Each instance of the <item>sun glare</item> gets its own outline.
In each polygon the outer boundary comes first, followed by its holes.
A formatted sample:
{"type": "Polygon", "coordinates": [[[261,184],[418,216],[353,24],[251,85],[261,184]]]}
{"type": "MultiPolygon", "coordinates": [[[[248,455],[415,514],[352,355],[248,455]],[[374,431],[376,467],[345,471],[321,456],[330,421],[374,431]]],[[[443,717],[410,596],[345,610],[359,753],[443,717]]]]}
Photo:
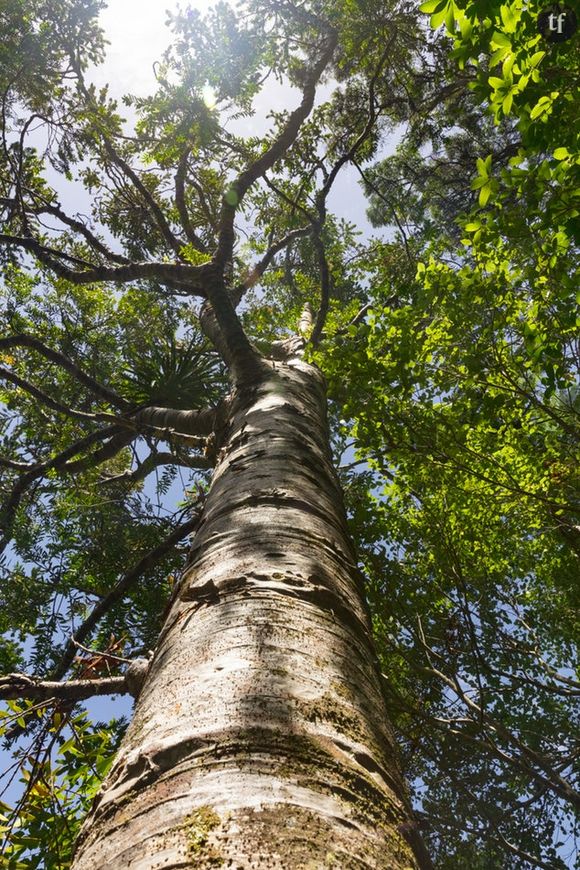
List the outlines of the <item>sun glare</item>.
{"type": "Polygon", "coordinates": [[[207,108],[211,109],[215,108],[217,101],[216,93],[214,89],[211,85],[207,84],[202,88],[202,98],[207,108]]]}
{"type": "Polygon", "coordinates": [[[144,93],[155,88],[154,64],[161,59],[163,53],[171,41],[171,33],[166,24],[168,12],[176,11],[179,6],[189,5],[203,12],[213,5],[209,0],[190,0],[187,5],[176,0],[108,0],[106,8],[100,13],[100,22],[108,42],[106,63],[92,77],[96,84],[112,83],[118,95],[128,92],[144,93]]]}

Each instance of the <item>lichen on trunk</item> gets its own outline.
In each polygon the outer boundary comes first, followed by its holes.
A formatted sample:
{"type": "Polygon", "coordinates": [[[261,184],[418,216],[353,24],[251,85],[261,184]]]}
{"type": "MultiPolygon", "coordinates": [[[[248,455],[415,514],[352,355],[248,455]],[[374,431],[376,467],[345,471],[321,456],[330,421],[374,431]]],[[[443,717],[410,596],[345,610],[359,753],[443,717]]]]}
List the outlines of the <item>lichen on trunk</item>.
{"type": "Polygon", "coordinates": [[[348,533],[341,491],[330,456],[323,377],[319,371],[298,357],[265,363],[260,381],[235,389],[209,494],[175,600],[169,612],[121,750],[80,834],[73,870],[231,867],[240,868],[415,868],[422,863],[409,844],[410,815],[383,698],[363,586],[348,533]]]}

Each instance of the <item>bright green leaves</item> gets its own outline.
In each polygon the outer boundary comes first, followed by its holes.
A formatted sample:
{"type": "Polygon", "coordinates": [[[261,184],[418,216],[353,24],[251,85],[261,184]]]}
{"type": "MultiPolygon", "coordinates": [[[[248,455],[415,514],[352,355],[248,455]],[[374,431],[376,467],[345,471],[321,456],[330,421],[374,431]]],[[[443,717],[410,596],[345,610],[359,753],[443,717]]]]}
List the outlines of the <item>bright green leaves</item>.
{"type": "MultiPolygon", "coordinates": [[[[355,486],[346,492],[352,500],[352,521],[365,567],[386,672],[397,670],[390,687],[409,772],[429,785],[421,794],[422,809],[437,818],[433,849],[442,866],[459,866],[459,831],[469,831],[465,839],[477,853],[496,841],[472,822],[501,807],[500,833],[541,860],[551,853],[550,841],[537,836],[545,812],[555,819],[564,812],[556,800],[520,811],[517,805],[533,786],[525,758],[517,769],[496,759],[492,778],[485,735],[490,732],[458,697],[450,704],[450,689],[435,678],[434,667],[469,688],[469,697],[488,708],[529,747],[565,758],[574,746],[569,712],[552,691],[520,681],[522,672],[543,684],[547,675],[530,645],[533,639],[552,668],[569,667],[569,650],[576,632],[574,610],[578,603],[575,553],[566,540],[578,515],[577,497],[579,458],[573,330],[562,328],[571,297],[555,299],[562,272],[531,289],[521,263],[507,260],[509,249],[495,241],[496,253],[459,268],[433,256],[418,264],[415,287],[403,286],[390,305],[379,297],[350,341],[324,348],[323,367],[356,444],[356,457],[374,469],[366,499],[355,486]],[[453,807],[450,834],[439,833],[448,816],[441,803],[453,807]],[[470,800],[456,780],[459,770],[470,800]],[[528,713],[534,697],[533,723],[528,713]],[[403,303],[408,292],[414,304],[403,303]]],[[[481,232],[479,252],[490,230],[480,219],[471,219],[464,228],[473,235],[481,232]]],[[[494,731],[495,745],[510,749],[494,731]]]]}
{"type": "Polygon", "coordinates": [[[533,107],[530,112],[530,119],[535,120],[541,117],[543,121],[547,121],[547,120],[552,111],[555,100],[559,97],[559,91],[554,91],[549,94],[542,96],[533,107]]]}
{"type": "Polygon", "coordinates": [[[516,6],[516,4],[505,4],[500,7],[500,15],[503,25],[505,33],[514,33],[521,19],[521,7],[516,6]]]}
{"type": "Polygon", "coordinates": [[[564,160],[572,156],[566,147],[556,148],[553,153],[554,158],[559,161],[564,160]]]}
{"type": "Polygon", "coordinates": [[[432,0],[420,6],[422,11],[431,15],[431,26],[437,28],[445,21],[448,33],[454,37],[454,57],[461,69],[469,65],[477,70],[477,79],[474,86],[482,96],[487,95],[490,108],[497,122],[513,114],[515,105],[519,114],[527,115],[545,94],[546,84],[553,81],[563,67],[570,66],[565,46],[560,50],[545,43],[538,32],[536,19],[541,7],[526,5],[521,0],[490,6],[483,2],[436,3],[432,0]],[[549,49],[551,55],[546,58],[549,49]]]}
{"type": "Polygon", "coordinates": [[[495,49],[490,59],[490,67],[494,70],[494,74],[488,78],[488,84],[492,89],[490,97],[490,107],[494,113],[496,123],[511,114],[514,98],[523,93],[531,79],[538,82],[540,74],[536,69],[545,55],[545,51],[538,51],[528,58],[519,57],[512,49],[512,45],[509,39],[504,33],[494,32],[490,46],[495,49]],[[501,62],[501,69],[497,65],[501,62]]]}
{"type": "Polygon", "coordinates": [[[488,155],[485,159],[477,158],[477,163],[478,175],[472,182],[471,187],[475,190],[479,190],[479,205],[483,207],[486,205],[493,191],[497,189],[497,183],[491,175],[491,168],[492,156],[488,155]]]}
{"type": "Polygon", "coordinates": [[[10,870],[37,868],[41,870],[66,870],[70,865],[73,844],[83,818],[112,762],[125,726],[124,721],[118,720],[91,726],[85,713],[66,712],[29,702],[8,701],[8,711],[0,711],[0,733],[4,733],[12,722],[22,720],[22,714],[32,711],[37,715],[36,740],[39,757],[36,762],[23,751],[16,751],[16,766],[25,795],[25,807],[16,820],[13,815],[15,808],[0,803],[0,841],[4,867],[10,870]]]}
{"type": "Polygon", "coordinates": [[[182,247],[180,252],[182,257],[190,264],[196,266],[201,265],[210,261],[211,257],[209,254],[203,253],[198,250],[191,244],[187,244],[182,247]]]}
{"type": "Polygon", "coordinates": [[[494,30],[491,36],[490,45],[492,49],[501,48],[511,49],[512,44],[510,38],[505,33],[495,30],[494,30]]]}
{"type": "Polygon", "coordinates": [[[456,17],[464,17],[459,15],[459,10],[453,0],[428,0],[419,7],[420,11],[430,15],[430,23],[432,28],[436,29],[445,22],[447,30],[450,34],[454,34],[456,17]]]}

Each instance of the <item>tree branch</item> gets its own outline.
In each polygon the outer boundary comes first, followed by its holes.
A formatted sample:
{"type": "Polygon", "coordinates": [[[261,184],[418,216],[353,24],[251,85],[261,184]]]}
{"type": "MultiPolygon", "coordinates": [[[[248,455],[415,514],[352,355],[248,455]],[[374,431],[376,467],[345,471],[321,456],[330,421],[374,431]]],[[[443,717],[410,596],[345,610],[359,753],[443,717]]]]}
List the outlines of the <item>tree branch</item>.
{"type": "Polygon", "coordinates": [[[259,376],[261,369],[261,358],[249,342],[238,318],[231,298],[225,287],[223,275],[227,263],[233,255],[234,237],[234,220],[237,207],[252,184],[264,174],[288,150],[295,140],[303,122],[310,112],[314,103],[316,84],[333,55],[337,42],[336,32],[332,29],[321,57],[306,77],[301,104],[290,115],[282,131],[263,155],[242,172],[231,186],[223,200],[219,225],[218,245],[212,261],[213,280],[206,285],[206,294],[211,304],[221,337],[211,323],[211,318],[207,317],[204,329],[222,355],[227,360],[235,379],[254,379],[259,376]]]}
{"type": "Polygon", "coordinates": [[[143,556],[113,587],[108,594],[97,603],[89,615],[79,627],[65,648],[59,662],[52,671],[50,676],[54,680],[62,679],[74,660],[78,643],[83,643],[92,633],[100,621],[116,603],[120,601],[145,572],[154,567],[159,560],[168,553],[181,541],[195,530],[199,522],[200,515],[196,513],[194,517],[178,526],[167,538],[143,556]]]}
{"type": "Polygon", "coordinates": [[[125,175],[132,183],[137,190],[148,207],[163,237],[169,246],[174,252],[178,258],[182,259],[181,251],[183,246],[182,242],[176,238],[160,206],[135,171],[116,150],[110,140],[104,135],[104,144],[105,150],[109,158],[125,175]]]}
{"type": "Polygon", "coordinates": [[[500,737],[519,751],[519,758],[515,758],[502,751],[488,733],[484,732],[485,740],[479,740],[469,737],[465,738],[488,748],[502,759],[518,766],[542,785],[548,784],[553,791],[576,807],[580,807],[580,795],[554,768],[544,756],[529,747],[502,723],[485,711],[470,698],[462,688],[457,678],[450,678],[432,665],[428,669],[415,666],[417,670],[436,676],[446,684],[468,708],[476,714],[478,722],[486,725],[500,737]]]}
{"type": "Polygon", "coordinates": [[[310,113],[314,104],[316,86],[324,70],[333,56],[337,43],[337,35],[334,29],[328,28],[330,32],[325,48],[319,60],[306,76],[301,103],[290,115],[283,129],[264,154],[240,174],[228,191],[229,197],[224,198],[221,211],[219,239],[214,261],[217,266],[222,268],[232,255],[234,238],[234,220],[236,209],[253,183],[262,176],[282,157],[295,141],[303,122],[310,113]]]}
{"type": "Polygon", "coordinates": [[[203,253],[207,252],[207,247],[198,236],[192,224],[185,200],[185,183],[187,172],[187,163],[191,149],[187,148],[182,153],[175,176],[175,202],[181,221],[184,230],[188,240],[195,249],[203,253]]]}
{"type": "Polygon", "coordinates": [[[375,88],[379,77],[387,61],[388,57],[397,35],[397,30],[394,28],[376,67],[369,83],[369,108],[367,120],[363,129],[349,149],[336,161],[317,196],[317,206],[321,223],[324,219],[326,199],[342,166],[353,159],[360,147],[364,144],[374,128],[377,118],[377,108],[375,104],[375,88]]]}
{"type": "Polygon", "coordinates": [[[75,474],[93,468],[116,455],[122,448],[128,446],[135,438],[137,434],[133,431],[128,431],[124,429],[117,434],[111,437],[109,441],[90,455],[74,461],[70,461],[63,464],[58,468],[63,474],[75,474]]]}
{"type": "Polygon", "coordinates": [[[222,402],[215,407],[189,411],[162,407],[149,406],[139,411],[131,418],[137,426],[143,424],[157,428],[171,430],[177,434],[181,433],[200,436],[208,436],[215,430],[216,426],[223,418],[227,410],[226,402],[222,402]]]}
{"type": "Polygon", "coordinates": [[[316,222],[316,217],[310,214],[306,208],[300,204],[298,200],[294,200],[275,184],[266,176],[264,176],[264,180],[267,186],[291,208],[291,213],[298,209],[309,221],[310,225],[315,224],[316,222]]]}
{"type": "Polygon", "coordinates": [[[128,433],[117,426],[111,426],[104,429],[95,431],[75,442],[56,456],[48,460],[31,465],[26,472],[15,481],[11,492],[0,511],[0,527],[4,535],[0,541],[0,554],[4,551],[9,542],[17,510],[24,494],[34,482],[43,476],[47,471],[56,470],[62,473],[74,473],[92,467],[109,458],[133,440],[135,436],[134,432],[128,433]],[[110,436],[110,441],[88,457],[72,462],[71,458],[85,449],[110,436]]]}
{"type": "MultiPolygon", "coordinates": [[[[125,176],[137,190],[153,218],[166,242],[178,258],[182,259],[181,251],[183,244],[174,234],[159,204],[135,171],[116,149],[108,135],[105,126],[100,124],[99,139],[102,143],[106,154],[111,162],[120,169],[125,176]]],[[[88,106],[97,113],[99,109],[90,90],[86,88],[82,66],[72,50],[69,54],[72,66],[77,77],[79,90],[83,95],[88,106]]]]}
{"type": "Polygon", "coordinates": [[[13,384],[26,392],[43,404],[62,414],[72,418],[87,421],[96,422],[106,420],[111,420],[112,415],[77,411],[59,402],[26,380],[15,374],[3,366],[0,366],[0,378],[13,384]]]}
{"type": "Polygon", "coordinates": [[[78,285],[109,281],[117,283],[123,283],[143,279],[158,280],[177,290],[184,295],[196,295],[204,298],[206,294],[204,285],[209,273],[207,266],[191,266],[183,264],[152,262],[137,262],[115,267],[100,265],[95,266],[71,257],[64,252],[44,245],[32,237],[0,234],[0,243],[16,247],[34,254],[38,260],[52,270],[58,276],[78,285]],[[68,260],[87,267],[79,271],[64,266],[60,260],[68,260]]]}
{"type": "Polygon", "coordinates": [[[114,406],[125,410],[131,407],[129,403],[110,388],[103,385],[87,374],[72,360],[60,351],[56,351],[48,347],[35,337],[24,333],[0,338],[0,349],[6,349],[17,346],[26,347],[33,349],[42,355],[48,360],[56,364],[65,370],[81,383],[87,387],[97,396],[107,401],[114,406]]]}
{"type": "Polygon", "coordinates": [[[396,210],[389,199],[381,192],[373,182],[369,180],[360,166],[357,161],[353,159],[352,162],[359,173],[364,183],[370,191],[376,195],[390,210],[400,232],[405,248],[406,255],[409,262],[413,264],[413,261],[406,232],[403,227],[396,210]]]}
{"type": "Polygon", "coordinates": [[[369,105],[368,118],[362,131],[351,146],[334,164],[316,198],[318,217],[313,235],[313,239],[317,250],[319,267],[321,290],[321,300],[310,341],[315,348],[319,344],[328,311],[330,298],[330,276],[323,242],[320,233],[326,217],[326,199],[342,166],[348,162],[353,161],[357,151],[366,141],[371,134],[375,126],[377,117],[377,110],[375,104],[375,87],[380,74],[387,60],[397,34],[396,28],[394,29],[380,58],[369,84],[369,105]]]}
{"type": "Polygon", "coordinates": [[[309,235],[312,231],[311,225],[290,231],[283,237],[269,247],[266,253],[250,270],[247,276],[240,285],[236,288],[235,295],[236,304],[242,297],[245,291],[249,289],[257,283],[267,269],[275,255],[286,248],[294,241],[309,235]]]}
{"type": "MultiPolygon", "coordinates": [[[[89,245],[108,260],[120,264],[127,264],[131,261],[122,255],[116,254],[112,251],[81,221],[69,216],[58,206],[42,200],[42,205],[36,206],[22,206],[26,213],[30,213],[36,215],[49,214],[57,218],[64,224],[78,233],[82,235],[89,245]]],[[[4,197],[0,197],[0,204],[9,206],[17,204],[17,200],[4,197]]],[[[37,195],[32,191],[28,192],[37,199],[37,195]]]]}
{"type": "Polygon", "coordinates": [[[107,485],[115,483],[128,483],[132,484],[144,479],[153,471],[157,468],[165,466],[176,465],[186,468],[208,469],[211,468],[211,462],[205,456],[178,457],[171,453],[163,452],[153,452],[147,457],[132,471],[107,477],[103,477],[99,482],[103,485],[107,485]]]}
{"type": "Polygon", "coordinates": [[[318,230],[313,233],[313,240],[317,250],[320,279],[320,287],[321,297],[314,327],[310,339],[311,344],[316,348],[319,343],[325,323],[330,301],[330,274],[326,257],[325,249],[318,230]]]}
{"type": "Polygon", "coordinates": [[[39,676],[14,673],[5,676],[0,676],[0,699],[5,700],[19,698],[50,701],[55,700],[72,700],[77,701],[98,695],[125,694],[129,692],[125,675],[94,679],[88,679],[72,680],[64,682],[42,680],[39,676]]]}

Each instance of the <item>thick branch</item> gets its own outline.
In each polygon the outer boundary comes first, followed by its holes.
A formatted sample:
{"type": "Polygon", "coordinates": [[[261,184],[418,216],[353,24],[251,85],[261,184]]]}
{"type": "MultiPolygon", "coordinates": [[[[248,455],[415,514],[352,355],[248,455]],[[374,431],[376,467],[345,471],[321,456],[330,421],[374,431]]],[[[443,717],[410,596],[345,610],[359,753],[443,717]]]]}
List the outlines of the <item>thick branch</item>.
{"type": "Polygon", "coordinates": [[[104,399],[114,406],[126,410],[129,406],[128,402],[111,389],[101,384],[85,372],[65,354],[50,348],[33,336],[23,333],[0,338],[0,349],[6,349],[17,346],[28,347],[36,351],[52,362],[64,369],[78,381],[87,387],[97,396],[104,399]]]}
{"type": "Polygon", "coordinates": [[[142,279],[157,280],[167,284],[185,295],[194,295],[205,297],[204,282],[208,274],[208,269],[204,266],[191,266],[183,264],[152,262],[137,262],[114,267],[104,265],[92,266],[74,258],[61,251],[44,245],[32,237],[0,234],[0,243],[16,247],[34,254],[39,261],[51,269],[58,276],[78,285],[109,281],[117,283],[125,283],[142,279]],[[74,261],[82,266],[88,266],[79,271],[69,268],[63,264],[62,260],[74,261]]]}
{"type": "Polygon", "coordinates": [[[135,438],[135,432],[124,430],[111,437],[109,441],[90,455],[74,461],[62,464],[58,470],[65,474],[75,474],[95,467],[105,461],[113,457],[124,447],[128,446],[135,438]]]}
{"type": "MultiPolygon", "coordinates": [[[[12,517],[17,509],[22,495],[33,481],[54,467],[64,474],[75,474],[94,467],[111,458],[121,449],[131,443],[139,432],[146,431],[166,440],[178,442],[197,449],[204,449],[208,436],[220,427],[228,408],[224,401],[214,408],[188,411],[168,408],[149,407],[142,409],[132,417],[118,418],[114,436],[112,427],[100,433],[94,433],[78,445],[88,446],[97,438],[112,434],[109,441],[91,454],[73,462],[69,461],[71,455],[69,450],[65,451],[55,459],[42,463],[22,463],[0,458],[0,464],[12,469],[26,472],[15,484],[11,495],[5,505],[3,512],[12,517]]],[[[22,386],[41,401],[58,411],[69,416],[92,420],[111,419],[111,415],[89,414],[74,411],[54,400],[16,376],[0,367],[0,375],[22,386]]],[[[208,468],[212,465],[201,456],[191,458],[190,467],[208,468]]]]}
{"type": "Polygon", "coordinates": [[[181,221],[184,230],[188,240],[197,251],[206,252],[207,248],[195,231],[190,218],[185,199],[185,183],[187,172],[187,163],[191,149],[186,149],[181,155],[175,177],[175,202],[181,221]]]}
{"type": "Polygon", "coordinates": [[[215,429],[217,424],[222,419],[227,407],[224,402],[214,408],[208,408],[188,411],[162,407],[146,407],[135,414],[132,418],[138,426],[141,424],[174,431],[178,433],[201,436],[209,436],[215,429]]]}
{"type": "Polygon", "coordinates": [[[314,104],[316,86],[324,70],[332,58],[337,44],[337,33],[331,29],[323,54],[306,77],[301,103],[290,115],[283,129],[265,153],[239,175],[237,179],[231,186],[228,199],[224,199],[220,219],[220,231],[217,251],[215,257],[215,263],[222,268],[232,255],[234,239],[234,220],[236,209],[253,183],[261,177],[283,156],[295,141],[303,123],[310,113],[314,104]]]}
{"type": "Polygon", "coordinates": [[[25,698],[35,700],[72,700],[77,701],[98,695],[125,694],[129,692],[125,676],[119,676],[95,679],[89,679],[71,680],[66,682],[50,681],[44,681],[39,677],[16,673],[0,677],[0,698],[4,700],[20,698],[25,698]]]}
{"type": "MultiPolygon", "coordinates": [[[[201,306],[199,313],[199,320],[201,329],[205,336],[208,338],[228,369],[232,372],[233,366],[233,357],[228,343],[223,334],[212,306],[207,300],[201,306]]],[[[232,305],[236,305],[236,301],[235,297],[232,301],[232,305]]],[[[242,293],[243,287],[240,291],[240,299],[242,293]]]]}
{"type": "MultiPolygon", "coordinates": [[[[235,213],[245,194],[254,182],[264,175],[291,146],[297,137],[303,122],[309,114],[314,103],[316,85],[333,55],[337,42],[337,34],[332,30],[322,56],[306,77],[302,100],[298,108],[291,113],[282,131],[264,154],[239,175],[224,198],[221,213],[218,246],[212,261],[214,280],[207,285],[207,292],[223,341],[227,346],[226,352],[234,377],[238,379],[248,378],[253,379],[259,375],[261,359],[248,340],[236,314],[234,306],[223,282],[223,270],[233,254],[235,213]]],[[[220,337],[216,335],[218,349],[221,342],[220,337]]]]}
{"type": "MultiPolygon", "coordinates": [[[[235,311],[233,296],[233,291],[228,290],[221,276],[216,275],[213,282],[206,284],[207,296],[211,304],[212,317],[206,318],[205,326],[202,322],[202,328],[227,364],[234,381],[254,381],[261,376],[263,362],[261,356],[249,340],[235,311]],[[215,327],[211,322],[215,316],[215,327]]],[[[200,322],[204,311],[202,307],[200,322]]]]}
{"type": "MultiPolygon", "coordinates": [[[[296,139],[302,123],[311,111],[314,101],[316,84],[331,58],[336,46],[337,38],[335,31],[327,27],[330,33],[325,50],[320,59],[307,76],[300,105],[290,116],[282,131],[264,154],[239,175],[224,198],[220,217],[218,246],[211,264],[211,277],[206,286],[206,295],[212,306],[211,315],[206,308],[204,330],[230,367],[234,377],[239,380],[245,377],[254,378],[260,373],[261,358],[248,340],[236,314],[234,305],[223,280],[224,268],[233,255],[234,235],[234,221],[236,208],[251,185],[259,178],[283,155],[296,139]]],[[[181,171],[185,173],[185,165],[181,171]]],[[[210,269],[204,273],[209,275],[210,269]]]]}
{"type": "Polygon", "coordinates": [[[8,468],[9,469],[19,471],[28,471],[34,467],[36,463],[28,462],[23,462],[14,460],[4,457],[0,456],[0,467],[8,468]]]}
{"type": "Polygon", "coordinates": [[[68,274],[81,274],[67,268],[64,264],[65,262],[88,270],[92,268],[92,264],[88,261],[67,253],[61,250],[42,243],[31,235],[21,236],[10,234],[0,234],[0,242],[9,246],[17,247],[35,254],[38,259],[48,265],[55,264],[50,266],[61,277],[67,277],[68,274]],[[60,274],[57,269],[61,270],[60,274]]]}
{"type": "Polygon", "coordinates": [[[125,483],[134,484],[144,479],[153,471],[157,468],[170,465],[179,466],[186,468],[207,469],[211,468],[211,462],[206,457],[202,456],[178,457],[171,453],[163,452],[153,452],[142,461],[134,470],[120,474],[102,478],[100,482],[104,485],[116,483],[125,483]]]}

